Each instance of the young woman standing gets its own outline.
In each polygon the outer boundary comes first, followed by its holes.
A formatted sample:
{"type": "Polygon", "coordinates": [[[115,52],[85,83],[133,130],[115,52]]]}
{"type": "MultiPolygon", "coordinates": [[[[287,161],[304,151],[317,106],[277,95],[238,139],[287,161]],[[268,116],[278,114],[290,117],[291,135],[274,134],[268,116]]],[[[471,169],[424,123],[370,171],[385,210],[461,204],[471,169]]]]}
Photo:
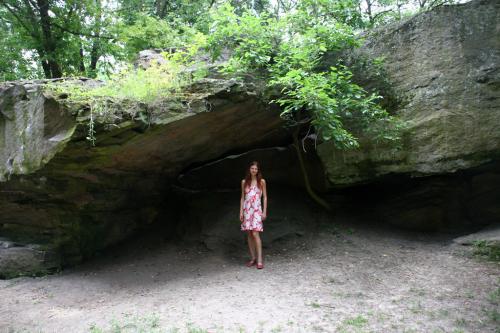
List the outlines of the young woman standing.
{"type": "Polygon", "coordinates": [[[267,216],[267,196],[266,183],[261,174],[258,162],[252,162],[247,170],[245,179],[242,180],[241,185],[240,214],[241,230],[246,232],[251,260],[246,263],[248,267],[255,265],[259,269],[263,269],[262,245],[259,232],[263,232],[263,222],[267,216]],[[261,199],[263,197],[263,210],[261,199]]]}

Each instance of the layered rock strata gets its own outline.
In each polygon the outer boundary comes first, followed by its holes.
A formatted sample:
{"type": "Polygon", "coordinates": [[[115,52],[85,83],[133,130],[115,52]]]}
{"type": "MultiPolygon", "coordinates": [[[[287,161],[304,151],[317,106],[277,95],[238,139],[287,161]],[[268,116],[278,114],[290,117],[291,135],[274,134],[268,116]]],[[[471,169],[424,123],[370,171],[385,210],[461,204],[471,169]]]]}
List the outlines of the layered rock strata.
{"type": "MultiPolygon", "coordinates": [[[[83,258],[126,237],[139,227],[154,222],[166,224],[174,223],[176,200],[169,192],[170,185],[180,171],[194,164],[216,159],[227,153],[239,153],[254,147],[279,145],[287,142],[287,136],[278,113],[260,101],[251,89],[233,80],[205,79],[188,88],[193,97],[184,101],[165,99],[149,110],[146,106],[128,114],[125,106],[122,114],[93,114],[93,124],[96,131],[96,145],[92,146],[87,139],[90,117],[88,107],[66,104],[64,95],[55,95],[46,89],[47,82],[25,82],[4,84],[0,89],[1,114],[0,123],[2,165],[0,171],[3,182],[0,189],[0,233],[20,246],[1,249],[4,259],[21,246],[40,249],[57,260],[46,261],[49,268],[78,262],[83,258]]],[[[33,271],[39,271],[45,260],[43,255],[39,255],[39,264],[32,266],[33,271]]],[[[4,260],[0,262],[0,274],[7,271],[2,267],[4,260]]],[[[19,272],[30,273],[30,269],[26,268],[19,272]]]]}

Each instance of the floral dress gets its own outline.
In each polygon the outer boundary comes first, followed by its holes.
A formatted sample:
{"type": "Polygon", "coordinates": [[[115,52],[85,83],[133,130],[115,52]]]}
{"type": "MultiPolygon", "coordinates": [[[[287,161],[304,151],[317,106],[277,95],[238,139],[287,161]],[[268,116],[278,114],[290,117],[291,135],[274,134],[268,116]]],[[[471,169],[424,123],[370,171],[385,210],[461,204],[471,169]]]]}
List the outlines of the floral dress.
{"type": "Polygon", "coordinates": [[[243,209],[243,221],[241,225],[241,231],[247,231],[249,230],[263,232],[262,214],[261,199],[262,192],[257,185],[252,185],[249,187],[245,187],[245,193],[243,209]]]}

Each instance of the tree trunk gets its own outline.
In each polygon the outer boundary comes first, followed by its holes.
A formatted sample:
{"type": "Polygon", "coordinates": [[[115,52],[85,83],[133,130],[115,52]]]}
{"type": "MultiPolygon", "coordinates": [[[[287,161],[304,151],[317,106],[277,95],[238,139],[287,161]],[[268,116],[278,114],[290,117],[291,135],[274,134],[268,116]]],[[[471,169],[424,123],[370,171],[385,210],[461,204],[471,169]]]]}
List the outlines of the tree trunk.
{"type": "Polygon", "coordinates": [[[40,62],[42,66],[44,73],[44,74],[46,78],[50,78],[51,76],[50,68],[48,63],[45,58],[45,53],[43,49],[38,49],[37,51],[40,58],[40,62]]]}
{"type": "Polygon", "coordinates": [[[40,15],[40,21],[42,29],[42,43],[45,53],[46,60],[48,64],[50,71],[50,78],[57,78],[62,76],[62,72],[59,65],[57,61],[56,52],[56,44],[53,38],[51,28],[50,17],[48,13],[49,9],[49,4],[47,0],[37,0],[37,3],[40,15]]]}
{"type": "Polygon", "coordinates": [[[155,4],[156,10],[156,15],[160,18],[162,19],[165,18],[167,12],[168,0],[156,0],[155,4]]]}
{"type": "Polygon", "coordinates": [[[315,193],[311,186],[302,153],[298,137],[300,132],[300,126],[299,124],[293,133],[293,140],[296,151],[298,157],[299,163],[303,176],[306,189],[309,195],[313,200],[324,208],[329,211],[331,210],[331,206],[323,199],[315,193]]]}
{"type": "Polygon", "coordinates": [[[368,16],[370,24],[373,25],[374,23],[374,19],[372,13],[372,9],[371,11],[372,4],[371,0],[366,0],[366,3],[367,7],[366,12],[368,16]]]}
{"type": "Polygon", "coordinates": [[[96,26],[94,34],[98,38],[94,38],[92,43],[92,47],[90,55],[90,74],[91,78],[96,76],[96,71],[97,63],[99,59],[100,55],[100,37],[102,17],[102,13],[101,0],[97,1],[97,5],[96,26]]]}
{"type": "Polygon", "coordinates": [[[84,51],[82,46],[81,45],[79,52],[80,59],[79,60],[79,71],[83,74],[85,74],[84,54],[84,51]]]}

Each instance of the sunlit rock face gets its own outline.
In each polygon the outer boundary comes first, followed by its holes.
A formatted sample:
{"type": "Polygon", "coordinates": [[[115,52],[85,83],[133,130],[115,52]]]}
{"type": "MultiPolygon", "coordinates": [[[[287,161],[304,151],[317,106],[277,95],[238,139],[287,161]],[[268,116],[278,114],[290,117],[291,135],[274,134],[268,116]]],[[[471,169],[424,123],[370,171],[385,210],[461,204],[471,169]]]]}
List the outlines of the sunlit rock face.
{"type": "Polygon", "coordinates": [[[232,80],[206,79],[195,84],[188,90],[194,97],[186,101],[165,99],[154,106],[129,113],[123,105],[123,114],[105,115],[93,114],[96,141],[93,147],[87,139],[90,122],[89,110],[84,106],[65,107],[65,95],[53,95],[46,90],[46,81],[6,83],[0,89],[0,135],[1,176],[0,193],[0,234],[11,246],[0,248],[0,276],[14,276],[17,272],[24,273],[38,272],[77,262],[100,249],[122,240],[140,227],[154,222],[166,224],[175,222],[176,200],[170,193],[170,186],[180,171],[190,166],[219,158],[228,153],[240,153],[252,148],[280,145],[289,142],[278,112],[259,100],[252,88],[232,80]],[[11,258],[14,252],[23,254],[24,260],[12,269],[11,258]]]}
{"type": "Polygon", "coordinates": [[[0,162],[0,181],[5,181],[7,177],[13,174],[28,174],[38,169],[64,147],[76,128],[76,120],[53,99],[45,97],[38,84],[17,84],[11,83],[0,88],[0,162]]]}
{"type": "MultiPolygon", "coordinates": [[[[392,101],[392,111],[408,123],[408,129],[404,134],[401,150],[388,146],[377,146],[362,138],[360,150],[346,152],[338,151],[329,142],[319,145],[318,152],[326,170],[331,186],[368,182],[386,174],[408,174],[414,176],[445,174],[478,166],[499,159],[500,155],[500,44],[500,3],[495,0],[486,0],[451,6],[442,6],[404,21],[376,30],[367,36],[363,47],[355,51],[354,59],[382,57],[392,96],[384,96],[392,101]]],[[[360,82],[372,87],[376,82],[362,82],[367,73],[358,73],[360,82]]]]}

